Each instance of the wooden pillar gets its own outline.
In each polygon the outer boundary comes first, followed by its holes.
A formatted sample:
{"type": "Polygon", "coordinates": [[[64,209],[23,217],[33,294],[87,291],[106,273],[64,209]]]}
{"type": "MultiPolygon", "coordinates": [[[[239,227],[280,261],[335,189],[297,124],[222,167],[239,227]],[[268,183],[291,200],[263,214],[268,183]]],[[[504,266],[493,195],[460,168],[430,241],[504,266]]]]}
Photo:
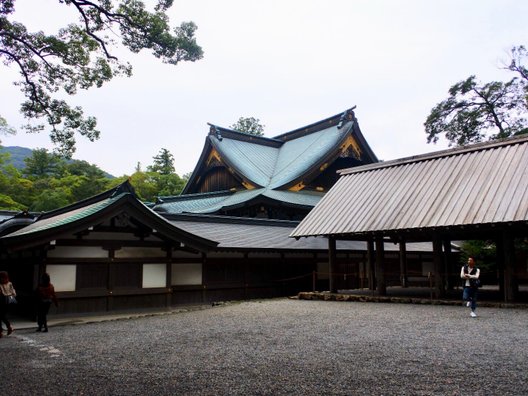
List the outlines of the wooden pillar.
{"type": "Polygon", "coordinates": [[[169,245],[167,248],[167,253],[166,274],[166,285],[167,289],[166,298],[166,306],[169,307],[172,305],[172,246],[169,245]]]}
{"type": "MultiPolygon", "coordinates": [[[[453,290],[456,281],[454,276],[456,272],[454,268],[454,264],[452,258],[451,240],[443,240],[444,258],[444,274],[445,274],[444,278],[445,290],[453,290]]],[[[458,273],[457,275],[457,279],[460,279],[458,273]]]]}
{"type": "Polygon", "coordinates": [[[206,279],[207,255],[204,253],[201,254],[202,274],[202,293],[201,299],[202,297],[202,303],[206,302],[208,297],[207,294],[207,285],[204,281],[204,279],[206,279]]]}
{"type": "Polygon", "coordinates": [[[368,282],[368,286],[369,290],[375,290],[376,286],[375,273],[375,259],[374,246],[374,242],[370,237],[367,242],[367,266],[368,282]]]}
{"type": "Polygon", "coordinates": [[[107,311],[112,311],[114,307],[113,300],[113,291],[115,284],[115,271],[114,266],[115,250],[110,248],[109,253],[109,262],[107,268],[107,291],[108,293],[106,301],[106,307],[107,311]]]}
{"type": "Polygon", "coordinates": [[[335,283],[334,274],[336,266],[336,240],[334,236],[329,236],[328,240],[329,248],[329,257],[328,255],[329,262],[329,289],[331,293],[336,293],[337,289],[335,283]]]}
{"type": "Polygon", "coordinates": [[[516,287],[514,278],[515,258],[515,253],[514,240],[513,236],[511,232],[505,231],[503,234],[503,252],[504,274],[504,298],[505,302],[514,302],[516,295],[516,287]]]}
{"type": "Polygon", "coordinates": [[[384,258],[384,244],[382,236],[378,236],[375,241],[376,249],[375,271],[377,288],[376,289],[378,295],[382,296],[386,296],[386,288],[384,258]]]}
{"type": "Polygon", "coordinates": [[[399,246],[399,250],[400,272],[400,279],[401,285],[403,288],[407,288],[408,286],[407,262],[406,245],[405,241],[400,241],[399,246]]]}
{"type": "Polygon", "coordinates": [[[499,289],[499,293],[501,296],[505,296],[504,287],[505,282],[504,281],[504,271],[505,265],[504,258],[505,260],[504,247],[504,241],[502,233],[495,238],[496,250],[497,275],[499,289]]]}
{"type": "Polygon", "coordinates": [[[439,298],[444,297],[445,291],[443,285],[443,260],[442,241],[436,237],[433,241],[433,262],[434,290],[435,298],[439,298]]]}

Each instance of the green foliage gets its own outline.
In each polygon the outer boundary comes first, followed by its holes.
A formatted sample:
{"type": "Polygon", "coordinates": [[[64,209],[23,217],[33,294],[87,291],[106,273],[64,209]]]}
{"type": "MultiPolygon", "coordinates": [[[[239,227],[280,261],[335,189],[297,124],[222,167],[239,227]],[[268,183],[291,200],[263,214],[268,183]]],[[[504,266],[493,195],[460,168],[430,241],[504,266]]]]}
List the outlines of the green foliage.
{"type": "Polygon", "coordinates": [[[475,76],[471,77],[452,86],[449,91],[449,97],[433,108],[424,125],[427,135],[427,142],[437,142],[440,135],[444,134],[451,144],[462,145],[479,142],[487,138],[491,140],[504,138],[527,132],[528,122],[525,117],[526,111],[525,102],[518,79],[514,78],[508,82],[494,82],[483,84],[477,82],[475,76]]]}
{"type": "MultiPolygon", "coordinates": [[[[0,116],[0,135],[7,135],[11,134],[11,135],[16,133],[15,129],[9,126],[7,122],[4,118],[0,116]]],[[[1,144],[1,139],[0,142],[1,144]]]]}
{"type": "Polygon", "coordinates": [[[57,155],[52,153],[49,153],[47,149],[37,149],[32,151],[32,155],[25,159],[26,166],[23,172],[25,175],[31,178],[40,178],[46,176],[56,175],[58,171],[64,160],[57,155]]]}
{"type": "Polygon", "coordinates": [[[156,172],[162,175],[169,175],[175,173],[174,161],[174,157],[166,148],[162,148],[158,154],[153,157],[154,162],[153,165],[147,167],[148,172],[156,172]]]}
{"type": "Polygon", "coordinates": [[[528,54],[524,46],[512,47],[510,63],[504,68],[513,72],[517,75],[509,81],[505,82],[494,81],[489,83],[479,83],[474,75],[452,86],[449,91],[449,97],[435,106],[424,124],[428,143],[437,142],[443,133],[450,144],[464,145],[481,141],[499,139],[521,134],[528,133],[528,121],[526,117],[528,110],[528,68],[524,65],[528,58],[528,54]]]}
{"type": "Polygon", "coordinates": [[[11,147],[0,147],[0,153],[4,153],[9,154],[9,158],[7,162],[14,165],[17,169],[21,170],[21,169],[25,168],[25,158],[32,156],[32,150],[24,147],[13,146],[11,147]]]}
{"type": "Polygon", "coordinates": [[[159,196],[168,196],[180,194],[186,181],[174,173],[173,157],[167,149],[162,149],[159,155],[154,158],[154,164],[148,167],[149,172],[141,172],[139,163],[136,172],[129,177],[109,178],[106,173],[97,167],[85,161],[73,160],[66,160],[44,149],[36,149],[25,161],[26,167],[20,171],[7,161],[8,153],[0,154],[0,209],[40,211],[47,211],[71,204],[110,189],[129,179],[139,198],[144,201],[152,202],[159,196]]]}
{"type": "Polygon", "coordinates": [[[256,118],[252,117],[240,117],[238,121],[234,124],[230,126],[231,129],[248,134],[253,135],[259,136],[263,136],[264,128],[265,126],[260,124],[260,120],[256,118]]]}
{"type": "Polygon", "coordinates": [[[116,76],[130,76],[133,68],[127,63],[122,62],[113,54],[117,45],[116,38],[129,50],[136,53],[146,48],[165,63],[176,64],[181,61],[195,61],[202,58],[203,52],[194,37],[197,26],[191,22],[184,22],[171,33],[166,11],[172,4],[172,0],[159,0],[153,12],[147,11],[144,3],[138,0],[60,0],[58,4],[71,7],[79,14],[79,21],[70,23],[55,34],[48,35],[43,32],[29,32],[24,24],[12,20],[16,0],[3,0],[0,5],[0,60],[3,65],[18,68],[22,78],[16,82],[27,99],[21,104],[21,111],[26,118],[35,123],[26,125],[25,129],[30,132],[41,132],[48,126],[51,140],[57,145],[60,153],[69,158],[75,150],[75,137],[77,133],[92,141],[99,138],[95,117],[84,115],[82,108],[72,106],[66,101],[57,97],[62,92],[72,96],[80,89],[98,88],[116,76]]]}
{"type": "Polygon", "coordinates": [[[473,257],[475,259],[477,267],[480,268],[483,273],[491,273],[497,270],[496,246],[494,242],[481,240],[471,240],[463,242],[461,249],[461,256],[460,254],[461,265],[465,265],[467,262],[469,257],[473,257]]]}
{"type": "Polygon", "coordinates": [[[36,198],[30,210],[36,212],[48,211],[65,206],[72,203],[71,192],[65,187],[55,189],[43,190],[36,198]]]}

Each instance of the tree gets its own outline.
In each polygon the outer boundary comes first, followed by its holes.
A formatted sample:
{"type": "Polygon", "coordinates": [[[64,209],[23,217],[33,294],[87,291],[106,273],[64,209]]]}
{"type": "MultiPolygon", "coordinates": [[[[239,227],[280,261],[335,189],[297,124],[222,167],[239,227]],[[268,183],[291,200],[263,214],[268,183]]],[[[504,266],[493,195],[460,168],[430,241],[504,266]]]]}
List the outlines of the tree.
{"type": "Polygon", "coordinates": [[[523,45],[512,48],[509,63],[505,64],[504,69],[514,72],[516,76],[507,82],[492,82],[484,84],[477,81],[474,75],[452,86],[449,91],[449,97],[435,106],[424,124],[427,135],[427,142],[437,142],[440,135],[444,134],[451,144],[462,145],[481,141],[486,138],[490,140],[503,138],[528,132],[528,122],[526,118],[528,111],[528,68],[525,63],[528,59],[528,53],[523,45]]]}
{"type": "Polygon", "coordinates": [[[263,136],[263,132],[265,126],[260,124],[260,120],[253,117],[240,117],[238,121],[234,124],[229,127],[232,129],[244,133],[259,136],[263,136]]]}
{"type": "Polygon", "coordinates": [[[528,110],[528,66],[522,64],[528,60],[528,52],[524,46],[519,46],[517,47],[513,47],[511,51],[511,56],[510,63],[507,68],[509,70],[514,72],[518,74],[521,79],[520,84],[524,90],[525,98],[525,105],[528,110]]]}
{"type": "Polygon", "coordinates": [[[433,108],[424,125],[427,135],[427,142],[437,142],[440,134],[444,134],[451,144],[462,145],[483,141],[486,137],[490,139],[499,139],[527,132],[528,123],[525,117],[526,109],[523,97],[520,93],[517,78],[514,78],[508,82],[492,82],[485,84],[478,83],[474,75],[452,86],[449,91],[449,98],[441,102],[433,108]]]}
{"type": "MultiPolygon", "coordinates": [[[[16,132],[14,128],[10,127],[5,119],[6,118],[4,118],[0,116],[0,135],[2,135],[15,134],[16,132]]],[[[0,142],[1,144],[1,139],[0,142]]]]}
{"type": "Polygon", "coordinates": [[[75,150],[75,138],[76,132],[92,141],[98,138],[100,133],[96,128],[96,119],[91,116],[85,116],[81,107],[73,107],[64,100],[56,97],[59,90],[73,96],[78,90],[101,86],[117,75],[130,76],[132,71],[130,64],[121,62],[113,53],[117,44],[114,38],[119,38],[122,45],[132,52],[137,53],[144,49],[151,50],[154,56],[166,63],[175,65],[181,61],[195,61],[202,58],[203,52],[194,37],[197,26],[191,22],[184,22],[171,33],[166,12],[174,0],[158,0],[153,12],[147,11],[141,0],[58,0],[59,4],[74,8],[79,15],[79,22],[69,24],[53,36],[40,32],[29,32],[24,24],[12,20],[16,0],[3,0],[0,4],[0,59],[3,65],[15,67],[20,71],[21,79],[16,83],[27,98],[21,105],[21,113],[36,124],[26,124],[25,129],[30,132],[39,132],[45,129],[45,122],[50,126],[50,138],[58,147],[58,151],[69,158],[75,150]]]}
{"type": "Polygon", "coordinates": [[[151,172],[156,172],[162,175],[169,175],[175,172],[174,161],[174,157],[166,148],[162,148],[158,154],[153,157],[154,162],[153,165],[147,167],[147,170],[151,172]]]}
{"type": "Polygon", "coordinates": [[[26,166],[23,172],[26,175],[31,178],[41,178],[45,176],[55,175],[60,171],[58,170],[63,160],[59,156],[53,153],[49,153],[47,149],[37,149],[32,151],[32,155],[24,160],[26,166]]]}

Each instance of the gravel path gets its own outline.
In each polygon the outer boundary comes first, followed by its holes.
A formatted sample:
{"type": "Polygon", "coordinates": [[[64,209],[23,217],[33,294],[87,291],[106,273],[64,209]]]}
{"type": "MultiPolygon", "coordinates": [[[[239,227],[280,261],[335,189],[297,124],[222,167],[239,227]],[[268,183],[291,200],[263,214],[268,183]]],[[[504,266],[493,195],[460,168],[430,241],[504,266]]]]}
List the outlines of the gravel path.
{"type": "Polygon", "coordinates": [[[51,328],[49,333],[17,332],[0,340],[0,387],[4,395],[309,395],[528,395],[528,310],[484,308],[478,309],[479,317],[472,320],[466,307],[311,301],[276,299],[230,304],[209,309],[155,317],[51,328]]]}

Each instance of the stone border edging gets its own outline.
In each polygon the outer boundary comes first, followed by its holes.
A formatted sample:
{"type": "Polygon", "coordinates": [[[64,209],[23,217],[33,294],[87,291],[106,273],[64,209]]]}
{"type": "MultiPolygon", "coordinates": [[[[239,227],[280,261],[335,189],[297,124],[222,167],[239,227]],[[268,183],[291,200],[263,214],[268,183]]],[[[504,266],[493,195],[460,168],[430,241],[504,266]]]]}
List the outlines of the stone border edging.
{"type": "MultiPolygon", "coordinates": [[[[302,292],[298,294],[298,300],[312,300],[335,301],[367,302],[388,303],[422,304],[437,305],[444,305],[459,306],[463,303],[460,301],[423,298],[405,297],[375,296],[352,294],[333,293],[325,292],[302,292]]],[[[515,308],[528,309],[528,304],[516,304],[500,302],[479,301],[477,306],[482,307],[505,308],[515,308]]]]}

